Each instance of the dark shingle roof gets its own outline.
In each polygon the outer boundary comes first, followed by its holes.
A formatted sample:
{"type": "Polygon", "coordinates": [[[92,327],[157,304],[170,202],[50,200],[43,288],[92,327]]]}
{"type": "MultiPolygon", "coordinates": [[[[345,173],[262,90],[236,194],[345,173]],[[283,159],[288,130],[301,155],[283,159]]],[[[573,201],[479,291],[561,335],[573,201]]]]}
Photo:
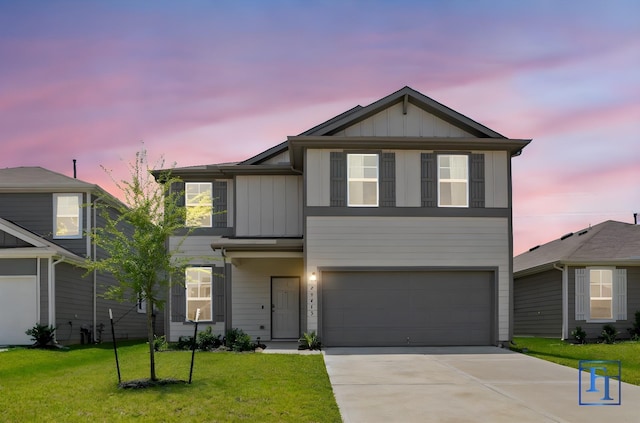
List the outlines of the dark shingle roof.
{"type": "Polygon", "coordinates": [[[557,263],[572,264],[583,264],[632,263],[640,266],[640,225],[619,222],[610,220],[591,227],[567,234],[558,239],[532,249],[514,258],[514,273],[525,272],[550,267],[557,263]]]}

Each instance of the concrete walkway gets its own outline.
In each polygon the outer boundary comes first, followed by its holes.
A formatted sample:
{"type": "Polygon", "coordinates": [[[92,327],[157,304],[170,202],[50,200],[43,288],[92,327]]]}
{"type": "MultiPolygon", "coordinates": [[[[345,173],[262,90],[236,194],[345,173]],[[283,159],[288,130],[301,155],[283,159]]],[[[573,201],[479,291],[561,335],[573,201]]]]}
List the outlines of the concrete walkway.
{"type": "MultiPolygon", "coordinates": [[[[621,406],[578,406],[578,371],[521,354],[494,347],[414,348],[330,348],[325,351],[325,363],[344,422],[350,423],[371,422],[562,422],[588,423],[593,422],[640,422],[640,387],[622,383],[621,406]]],[[[617,385],[611,385],[613,395],[617,394],[617,385]]]]}

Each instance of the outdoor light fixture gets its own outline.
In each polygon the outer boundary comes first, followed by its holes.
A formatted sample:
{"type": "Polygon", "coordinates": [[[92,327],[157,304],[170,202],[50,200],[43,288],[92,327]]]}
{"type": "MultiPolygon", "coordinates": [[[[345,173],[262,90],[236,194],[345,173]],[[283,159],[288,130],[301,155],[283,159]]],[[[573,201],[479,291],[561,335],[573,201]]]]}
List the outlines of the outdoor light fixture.
{"type": "Polygon", "coordinates": [[[312,272],[310,277],[310,281],[316,282],[315,281],[317,280],[316,273],[314,272],[312,272]]]}

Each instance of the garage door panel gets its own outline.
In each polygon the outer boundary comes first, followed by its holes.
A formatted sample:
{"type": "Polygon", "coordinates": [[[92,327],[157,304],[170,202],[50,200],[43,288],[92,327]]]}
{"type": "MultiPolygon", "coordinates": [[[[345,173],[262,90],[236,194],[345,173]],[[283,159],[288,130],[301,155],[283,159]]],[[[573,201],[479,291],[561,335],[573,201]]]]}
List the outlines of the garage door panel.
{"type": "Polygon", "coordinates": [[[26,335],[25,331],[33,326],[37,321],[37,295],[36,278],[31,276],[0,276],[0,345],[12,345],[31,344],[30,336],[26,335]]]}
{"type": "Polygon", "coordinates": [[[493,325],[494,272],[417,272],[409,271],[387,272],[338,272],[323,272],[322,285],[322,334],[324,345],[333,346],[448,345],[491,345],[493,325]]]}

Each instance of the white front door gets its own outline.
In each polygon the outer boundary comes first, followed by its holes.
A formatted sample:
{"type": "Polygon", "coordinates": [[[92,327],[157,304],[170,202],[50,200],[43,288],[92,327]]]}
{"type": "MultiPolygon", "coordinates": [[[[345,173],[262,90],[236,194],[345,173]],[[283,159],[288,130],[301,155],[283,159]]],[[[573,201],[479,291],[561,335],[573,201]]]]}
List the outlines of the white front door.
{"type": "Polygon", "coordinates": [[[31,344],[30,336],[25,334],[25,331],[32,328],[37,323],[37,306],[38,302],[37,291],[37,281],[35,276],[0,276],[0,345],[22,345],[31,344]]]}
{"type": "Polygon", "coordinates": [[[299,336],[299,306],[300,302],[299,295],[299,289],[300,281],[298,277],[272,277],[272,339],[297,339],[299,336]]]}

